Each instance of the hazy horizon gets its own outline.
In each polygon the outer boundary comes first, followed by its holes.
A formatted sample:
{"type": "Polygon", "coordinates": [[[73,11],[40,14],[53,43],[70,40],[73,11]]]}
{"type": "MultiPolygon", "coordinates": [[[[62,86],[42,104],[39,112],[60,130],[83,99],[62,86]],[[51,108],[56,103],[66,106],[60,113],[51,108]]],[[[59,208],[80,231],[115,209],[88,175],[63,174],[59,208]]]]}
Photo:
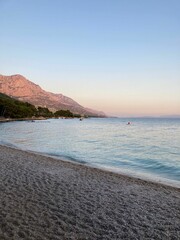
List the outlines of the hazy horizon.
{"type": "Polygon", "coordinates": [[[8,1],[0,0],[0,7],[1,11],[0,22],[1,33],[0,44],[0,73],[4,75],[21,74],[31,81],[41,86],[44,90],[62,94],[72,98],[83,106],[102,111],[111,116],[130,117],[180,115],[180,14],[180,2],[176,0],[144,1],[140,0],[116,1],[105,0],[93,1],[64,1],[33,0],[28,2],[21,0],[8,1]]]}

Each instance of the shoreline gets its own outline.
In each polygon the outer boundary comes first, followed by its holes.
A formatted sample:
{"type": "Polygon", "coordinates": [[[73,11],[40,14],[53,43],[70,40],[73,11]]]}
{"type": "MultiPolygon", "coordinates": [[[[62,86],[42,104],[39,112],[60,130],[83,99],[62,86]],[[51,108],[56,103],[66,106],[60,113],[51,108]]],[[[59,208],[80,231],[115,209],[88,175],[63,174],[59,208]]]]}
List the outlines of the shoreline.
{"type": "Polygon", "coordinates": [[[87,162],[83,162],[69,159],[64,157],[65,158],[56,155],[40,152],[38,152],[30,150],[26,150],[19,148],[15,146],[12,146],[0,143],[0,146],[11,148],[13,149],[22,151],[28,153],[26,154],[31,153],[44,157],[51,158],[59,161],[66,162],[77,165],[84,166],[88,168],[97,169],[101,171],[110,173],[115,174],[129,178],[131,178],[141,180],[147,182],[168,186],[175,188],[180,189],[180,182],[176,180],[168,179],[154,175],[153,174],[153,179],[150,175],[139,173],[135,173],[132,171],[125,171],[118,169],[117,169],[110,167],[100,166],[91,164],[87,162]]]}
{"type": "Polygon", "coordinates": [[[180,189],[165,185],[114,173],[100,169],[91,167],[81,164],[65,161],[60,161],[55,158],[0,145],[0,209],[1,213],[0,220],[0,239],[28,239],[32,240],[65,239],[178,239],[180,231],[180,226],[179,222],[180,216],[180,189]]]}
{"type": "Polygon", "coordinates": [[[34,117],[30,118],[32,117],[22,118],[1,118],[0,116],[0,123],[17,122],[15,121],[19,122],[17,121],[33,121],[31,122],[38,120],[46,120],[49,118],[41,117],[34,117]]]}
{"type": "MultiPolygon", "coordinates": [[[[61,157],[51,154],[47,154],[42,152],[38,152],[29,150],[25,150],[17,148],[15,148],[28,153],[33,153],[42,156],[58,160],[58,161],[67,162],[73,164],[82,166],[93,169],[96,169],[100,171],[109,173],[122,176],[125,177],[140,180],[146,182],[155,183],[153,184],[158,184],[175,188],[180,189],[180,182],[176,180],[168,179],[160,177],[154,175],[153,178],[148,175],[139,173],[135,173],[132,171],[123,171],[119,169],[114,169],[116,168],[102,166],[96,165],[91,164],[87,162],[78,161],[74,160],[70,160],[70,159],[61,157]]],[[[9,146],[8,147],[12,148],[14,147],[9,146]]]]}
{"type": "MultiPolygon", "coordinates": [[[[150,172],[148,172],[148,170],[139,168],[138,171],[131,169],[133,170],[127,169],[129,168],[117,166],[117,168],[112,166],[104,166],[100,164],[99,165],[95,163],[96,164],[91,163],[91,156],[88,157],[90,158],[83,159],[85,158],[81,158],[84,160],[78,160],[79,158],[77,154],[75,157],[71,158],[71,154],[68,155],[70,156],[58,156],[57,154],[49,153],[48,152],[44,154],[43,152],[37,152],[40,150],[38,149],[34,151],[37,155],[38,154],[45,156],[56,158],[60,160],[71,161],[69,162],[78,163],[82,163],[88,166],[96,168],[101,169],[104,171],[108,171],[123,175],[128,176],[135,178],[139,178],[143,180],[164,184],[166,185],[175,187],[180,188],[180,182],[179,175],[173,175],[173,172],[170,172],[169,176],[167,170],[171,170],[169,169],[165,169],[164,173],[160,169],[160,174],[156,173],[156,174],[153,172],[154,170],[150,168],[150,172]],[[166,172],[167,172],[167,176],[166,177],[166,172]]],[[[18,147],[12,144],[8,144],[8,143],[2,141],[0,144],[11,147],[18,147]]],[[[32,121],[29,119],[24,119],[22,120],[18,120],[21,121],[32,121]]],[[[27,151],[26,149],[21,148],[21,146],[18,146],[19,149],[27,151]]],[[[48,120],[46,119],[35,119],[38,120],[48,120]]],[[[174,159],[171,157],[170,161],[174,159]]],[[[28,151],[32,151],[34,150],[28,150],[28,151]]],[[[155,171],[156,172],[156,168],[155,171]]]]}

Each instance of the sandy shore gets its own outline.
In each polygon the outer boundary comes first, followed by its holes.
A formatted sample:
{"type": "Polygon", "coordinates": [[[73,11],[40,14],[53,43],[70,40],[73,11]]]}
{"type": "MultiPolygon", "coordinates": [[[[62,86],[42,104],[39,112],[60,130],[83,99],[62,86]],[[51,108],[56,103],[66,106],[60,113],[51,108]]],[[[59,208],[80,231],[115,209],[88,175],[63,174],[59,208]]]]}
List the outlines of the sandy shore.
{"type": "Polygon", "coordinates": [[[63,239],[136,239],[179,239],[180,233],[180,189],[175,188],[132,178],[88,167],[30,153],[3,146],[0,146],[0,239],[18,239],[52,240],[63,239]]]}

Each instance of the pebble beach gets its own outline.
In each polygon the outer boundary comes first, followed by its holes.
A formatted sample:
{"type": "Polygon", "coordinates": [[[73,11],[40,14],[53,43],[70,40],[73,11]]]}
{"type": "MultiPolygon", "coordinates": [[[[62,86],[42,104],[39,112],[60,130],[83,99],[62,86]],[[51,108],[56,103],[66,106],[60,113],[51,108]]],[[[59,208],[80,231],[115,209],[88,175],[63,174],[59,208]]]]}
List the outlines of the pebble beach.
{"type": "Polygon", "coordinates": [[[180,233],[180,189],[127,176],[109,172],[79,164],[58,160],[54,158],[20,150],[0,145],[0,239],[5,240],[15,240],[24,239],[31,240],[92,239],[179,239],[180,233]]]}

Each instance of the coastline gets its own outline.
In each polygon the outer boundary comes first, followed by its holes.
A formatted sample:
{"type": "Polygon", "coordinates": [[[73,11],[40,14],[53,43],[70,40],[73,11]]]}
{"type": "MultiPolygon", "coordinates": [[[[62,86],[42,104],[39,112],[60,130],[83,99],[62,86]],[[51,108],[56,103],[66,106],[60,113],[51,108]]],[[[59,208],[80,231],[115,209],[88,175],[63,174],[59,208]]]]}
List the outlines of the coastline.
{"type": "Polygon", "coordinates": [[[86,168],[96,169],[100,171],[122,176],[129,178],[137,179],[145,182],[149,182],[151,183],[158,184],[175,188],[180,189],[180,182],[176,180],[168,179],[161,177],[156,176],[158,175],[153,175],[145,173],[146,174],[138,173],[133,172],[135,171],[125,170],[123,171],[114,167],[108,167],[95,164],[91,164],[87,162],[83,161],[69,159],[68,157],[65,157],[46,153],[20,149],[13,146],[2,145],[8,147],[18,149],[22,151],[24,151],[28,153],[32,153],[45,157],[51,158],[64,162],[72,163],[73,164],[88,167],[86,168]]]}
{"type": "Polygon", "coordinates": [[[0,117],[0,123],[14,122],[19,121],[32,121],[32,122],[36,120],[46,120],[49,118],[40,117],[26,118],[4,118],[0,117]]]}
{"type": "Polygon", "coordinates": [[[111,129],[110,140],[106,136],[104,139],[103,135],[107,133],[107,124],[111,124],[112,120],[93,120],[89,119],[82,123],[78,121],[68,121],[60,119],[49,119],[44,121],[28,120],[23,119],[23,121],[15,121],[6,125],[6,123],[2,124],[2,139],[0,144],[7,146],[18,148],[28,151],[33,151],[38,154],[55,157],[63,160],[83,163],[85,165],[133,177],[155,182],[159,182],[163,184],[177,187],[180,188],[180,175],[179,154],[180,154],[178,146],[180,136],[177,133],[173,142],[170,136],[173,135],[175,130],[172,129],[172,125],[176,128],[179,134],[179,121],[174,125],[172,122],[167,129],[167,122],[160,123],[154,121],[149,124],[147,121],[134,123],[131,128],[127,127],[124,121],[113,121],[113,129],[111,129]],[[150,129],[155,123],[154,131],[160,129],[162,130],[161,134],[164,132],[168,132],[168,134],[163,134],[164,140],[161,138],[155,143],[151,134],[149,136],[147,129],[150,129]],[[88,131],[88,136],[84,137],[79,130],[84,131],[85,126],[87,126],[94,132],[88,131]],[[145,130],[147,134],[144,139],[151,139],[150,144],[145,144],[142,137],[145,130]],[[104,131],[100,132],[95,130],[100,124],[104,126],[104,131]],[[30,138],[31,146],[26,145],[26,139],[24,135],[28,134],[28,140],[30,138]],[[64,137],[62,140],[61,134],[56,134],[58,129],[64,137]],[[37,139],[42,135],[41,145],[37,139]],[[48,131],[46,131],[47,125],[43,124],[49,122],[48,131]],[[79,148],[79,142],[83,142],[82,147],[79,148]],[[69,141],[70,143],[66,147],[65,143],[69,141]],[[165,140],[166,146],[161,143],[165,140]],[[89,140],[93,135],[93,141],[89,140]],[[53,145],[49,148],[49,142],[53,145]],[[74,139],[71,146],[71,140],[69,139],[74,139]],[[70,132],[70,125],[73,128],[70,132]],[[38,125],[34,123],[43,123],[38,125]],[[19,127],[21,131],[16,130],[19,127]],[[62,145],[59,150],[59,144],[62,145]],[[77,127],[78,131],[74,131],[77,127]],[[138,134],[141,129],[141,132],[138,136],[138,134]]]}
{"type": "Polygon", "coordinates": [[[76,163],[58,160],[55,158],[0,145],[0,210],[2,213],[0,217],[0,239],[86,239],[177,239],[180,232],[180,226],[179,222],[180,216],[180,189],[162,184],[135,178],[76,163]]]}
{"type": "Polygon", "coordinates": [[[84,166],[88,168],[97,169],[100,171],[106,172],[110,173],[115,174],[129,178],[131,178],[141,180],[147,182],[158,184],[180,189],[180,182],[176,180],[168,179],[155,175],[154,174],[152,178],[152,175],[147,173],[135,173],[134,171],[117,169],[112,167],[101,166],[96,164],[88,164],[90,163],[84,161],[80,161],[73,159],[73,160],[66,157],[56,155],[40,152],[35,152],[37,151],[23,149],[10,144],[9,145],[1,143],[0,142],[0,146],[11,148],[13,149],[22,151],[28,153],[33,153],[36,155],[38,155],[44,157],[55,159],[62,162],[68,162],[74,164],[81,165],[79,166],[84,166]]]}

